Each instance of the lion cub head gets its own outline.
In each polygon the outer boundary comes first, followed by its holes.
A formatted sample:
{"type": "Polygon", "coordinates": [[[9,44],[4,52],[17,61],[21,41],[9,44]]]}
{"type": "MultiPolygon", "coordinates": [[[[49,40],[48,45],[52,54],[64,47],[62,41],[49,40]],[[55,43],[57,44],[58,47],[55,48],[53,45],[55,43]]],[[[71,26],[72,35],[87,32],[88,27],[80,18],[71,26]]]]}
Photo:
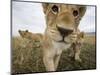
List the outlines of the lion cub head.
{"type": "Polygon", "coordinates": [[[84,15],[86,11],[86,7],[85,6],[75,5],[61,4],[55,4],[43,3],[42,6],[43,4],[43,8],[46,19],[47,26],[46,33],[50,38],[56,41],[63,42],[70,42],[70,40],[72,36],[72,34],[76,31],[77,31],[78,26],[80,22],[80,21],[84,15]]]}
{"type": "Polygon", "coordinates": [[[40,41],[42,38],[42,34],[38,33],[34,33],[30,32],[27,30],[24,31],[20,30],[18,31],[21,37],[31,40],[36,40],[40,41]]]}

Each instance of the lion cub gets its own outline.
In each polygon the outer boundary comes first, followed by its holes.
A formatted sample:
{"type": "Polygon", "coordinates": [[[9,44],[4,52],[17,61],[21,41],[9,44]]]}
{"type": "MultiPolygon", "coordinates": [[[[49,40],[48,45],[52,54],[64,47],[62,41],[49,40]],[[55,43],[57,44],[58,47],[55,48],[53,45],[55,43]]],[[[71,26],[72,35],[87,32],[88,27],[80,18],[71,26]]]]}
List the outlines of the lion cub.
{"type": "Polygon", "coordinates": [[[27,46],[34,47],[39,47],[39,48],[43,46],[41,46],[42,44],[43,35],[39,33],[34,33],[30,32],[27,30],[24,31],[20,30],[18,31],[21,37],[24,38],[28,39],[29,41],[29,45],[27,46]],[[38,43],[39,44],[36,43],[37,41],[38,43]]]}
{"type": "Polygon", "coordinates": [[[43,37],[42,34],[38,33],[34,33],[30,32],[27,30],[24,31],[20,30],[19,29],[19,34],[24,38],[28,39],[32,41],[32,40],[37,41],[41,41],[42,37],[43,37]]]}
{"type": "Polygon", "coordinates": [[[85,36],[84,32],[80,32],[80,30],[76,35],[76,39],[73,40],[75,41],[71,44],[70,51],[71,51],[69,56],[72,57],[76,58],[74,59],[80,62],[82,61],[80,58],[80,54],[81,48],[83,44],[84,40],[84,34],[85,36]]]}

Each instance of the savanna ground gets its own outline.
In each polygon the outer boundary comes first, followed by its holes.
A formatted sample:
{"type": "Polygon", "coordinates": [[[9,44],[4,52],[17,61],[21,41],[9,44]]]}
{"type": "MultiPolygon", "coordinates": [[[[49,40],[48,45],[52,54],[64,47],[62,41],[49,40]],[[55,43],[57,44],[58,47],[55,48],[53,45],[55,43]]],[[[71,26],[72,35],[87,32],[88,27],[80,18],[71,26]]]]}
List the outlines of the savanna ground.
{"type": "MultiPolygon", "coordinates": [[[[12,73],[16,74],[17,73],[32,73],[41,72],[45,72],[45,68],[42,60],[42,51],[41,49],[38,41],[35,41],[33,42],[26,39],[24,39],[20,37],[12,37],[12,73]]],[[[80,63],[76,61],[72,60],[74,59],[69,58],[68,53],[69,55],[69,51],[65,51],[63,52],[60,60],[59,65],[57,69],[57,71],[67,71],[76,70],[80,70],[95,69],[96,67],[96,49],[95,36],[93,35],[86,35],[85,37],[85,41],[81,50],[81,52],[80,56],[82,60],[82,62],[80,63]]]]}

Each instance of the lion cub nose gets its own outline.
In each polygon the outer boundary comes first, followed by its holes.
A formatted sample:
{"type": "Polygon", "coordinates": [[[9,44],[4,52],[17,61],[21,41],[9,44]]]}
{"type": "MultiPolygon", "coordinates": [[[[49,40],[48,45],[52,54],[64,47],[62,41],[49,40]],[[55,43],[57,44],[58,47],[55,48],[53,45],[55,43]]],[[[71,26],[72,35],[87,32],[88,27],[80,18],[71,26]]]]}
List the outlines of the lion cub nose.
{"type": "Polygon", "coordinates": [[[58,28],[57,26],[58,30],[63,37],[66,36],[67,36],[73,32],[73,30],[71,29],[67,29],[59,27],[58,28]]]}

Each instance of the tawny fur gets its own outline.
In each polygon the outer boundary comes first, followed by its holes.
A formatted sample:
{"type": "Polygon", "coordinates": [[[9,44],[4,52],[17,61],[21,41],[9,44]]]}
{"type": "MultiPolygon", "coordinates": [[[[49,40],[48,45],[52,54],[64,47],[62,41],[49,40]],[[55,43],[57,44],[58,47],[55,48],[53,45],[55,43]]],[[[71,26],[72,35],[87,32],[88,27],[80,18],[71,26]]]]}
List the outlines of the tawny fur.
{"type": "Polygon", "coordinates": [[[74,52],[74,54],[75,60],[80,61],[81,61],[80,56],[80,47],[78,42],[80,42],[80,44],[82,44],[83,36],[81,38],[81,34],[83,35],[79,30],[78,28],[80,21],[84,15],[86,11],[86,7],[84,6],[74,5],[58,4],[53,4],[43,3],[42,6],[43,4],[43,9],[46,19],[47,28],[46,29],[43,41],[44,42],[43,47],[43,60],[47,71],[56,71],[57,69],[57,68],[61,54],[62,54],[62,51],[66,49],[66,50],[71,47],[73,48],[74,52]],[[63,34],[63,33],[59,31],[59,28],[64,30],[61,31],[65,31],[67,30],[68,32],[64,33],[64,34],[63,36],[63,34]],[[59,42],[62,41],[62,38],[64,42],[59,42]],[[72,44],[74,43],[74,48],[72,44]],[[71,32],[69,31],[73,31],[74,32],[71,32]],[[65,35],[66,34],[66,36],[64,36],[65,35]]]}

